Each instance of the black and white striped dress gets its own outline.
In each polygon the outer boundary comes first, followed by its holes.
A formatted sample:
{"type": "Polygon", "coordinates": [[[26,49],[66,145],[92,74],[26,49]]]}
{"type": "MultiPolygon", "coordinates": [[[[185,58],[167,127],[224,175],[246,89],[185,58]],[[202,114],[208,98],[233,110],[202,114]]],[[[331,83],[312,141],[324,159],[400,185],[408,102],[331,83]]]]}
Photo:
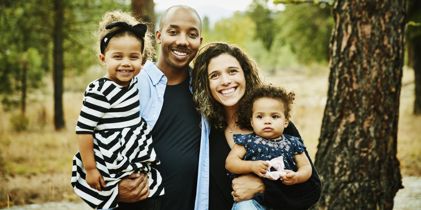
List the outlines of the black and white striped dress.
{"type": "Polygon", "coordinates": [[[73,162],[71,183],[76,194],[89,204],[93,208],[104,209],[117,207],[118,183],[121,179],[135,172],[143,172],[147,173],[150,193],[149,197],[153,197],[165,194],[164,193],[161,174],[153,167],[159,163],[154,150],[151,146],[152,140],[149,128],[144,120],[140,117],[139,102],[139,97],[137,85],[137,78],[133,78],[128,87],[122,87],[107,78],[101,78],[90,83],[85,91],[82,109],[77,123],[76,130],[76,134],[92,134],[94,141],[94,150],[96,165],[106,183],[106,187],[101,191],[91,188],[86,181],[86,172],[83,165],[79,151],[73,158],[73,162]]]}

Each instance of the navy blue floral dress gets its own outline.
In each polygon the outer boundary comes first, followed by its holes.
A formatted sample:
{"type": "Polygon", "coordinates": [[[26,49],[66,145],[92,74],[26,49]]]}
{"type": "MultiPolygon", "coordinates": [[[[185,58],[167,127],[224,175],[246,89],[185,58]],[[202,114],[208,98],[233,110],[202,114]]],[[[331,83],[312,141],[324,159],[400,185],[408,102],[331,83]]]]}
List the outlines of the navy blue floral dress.
{"type": "Polygon", "coordinates": [[[250,134],[234,134],[233,137],[236,144],[244,146],[246,150],[246,153],[243,159],[246,160],[270,160],[279,156],[283,156],[283,160],[285,165],[285,169],[297,171],[297,166],[294,160],[294,156],[302,153],[305,151],[305,147],[302,142],[302,140],[298,137],[287,135],[285,134],[277,139],[273,139],[271,140],[263,138],[253,133],[250,134]]]}

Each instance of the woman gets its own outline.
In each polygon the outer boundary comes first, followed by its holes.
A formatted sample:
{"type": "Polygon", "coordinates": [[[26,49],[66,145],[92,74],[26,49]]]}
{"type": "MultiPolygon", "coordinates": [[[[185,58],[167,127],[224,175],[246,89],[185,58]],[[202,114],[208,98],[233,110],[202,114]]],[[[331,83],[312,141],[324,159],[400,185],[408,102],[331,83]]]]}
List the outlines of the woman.
{"type": "MultiPolygon", "coordinates": [[[[209,209],[222,210],[231,208],[234,201],[239,201],[253,198],[266,206],[271,208],[294,209],[306,209],[316,202],[320,195],[320,182],[317,173],[314,168],[310,180],[302,184],[291,186],[287,186],[278,181],[263,180],[253,175],[244,175],[231,180],[225,169],[225,160],[234,143],[233,138],[234,133],[248,134],[252,131],[240,129],[236,124],[237,118],[236,112],[242,101],[252,90],[262,84],[253,61],[248,58],[246,54],[236,47],[225,43],[212,43],[202,49],[195,61],[192,77],[193,95],[198,108],[209,120],[212,126],[210,138],[210,176],[209,209]],[[300,189],[309,187],[316,190],[312,193],[303,195],[300,189]]],[[[291,122],[284,132],[290,135],[299,136],[298,131],[291,122]]]]}

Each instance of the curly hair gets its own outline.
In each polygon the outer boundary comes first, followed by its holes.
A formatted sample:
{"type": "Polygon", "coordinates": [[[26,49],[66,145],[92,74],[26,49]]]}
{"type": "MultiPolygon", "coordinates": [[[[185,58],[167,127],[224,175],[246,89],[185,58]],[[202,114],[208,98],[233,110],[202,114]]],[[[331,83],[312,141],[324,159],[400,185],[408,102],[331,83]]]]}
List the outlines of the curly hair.
{"type": "MultiPolygon", "coordinates": [[[[113,22],[122,21],[120,22],[125,22],[132,26],[144,22],[139,21],[128,13],[117,10],[109,11],[109,12],[105,13],[102,19],[99,23],[99,27],[97,32],[98,40],[98,46],[101,41],[104,37],[104,36],[113,31],[118,30],[118,28],[106,29],[107,25],[113,22]]],[[[152,44],[152,35],[148,29],[145,35],[144,40],[141,40],[134,35],[129,32],[127,32],[115,35],[114,37],[118,37],[128,35],[132,36],[136,38],[140,41],[143,46],[142,59],[143,65],[148,59],[152,60],[155,55],[155,50],[152,44]]]]}
{"type": "Polygon", "coordinates": [[[205,46],[200,50],[196,59],[195,58],[192,74],[192,78],[193,98],[198,110],[207,117],[212,124],[217,128],[223,128],[227,126],[224,107],[212,97],[209,85],[208,70],[208,65],[212,59],[222,54],[227,54],[232,56],[237,59],[244,73],[246,84],[246,88],[244,96],[239,102],[240,105],[244,97],[249,95],[252,90],[261,84],[261,81],[258,75],[258,70],[253,60],[250,59],[240,48],[230,44],[219,42],[215,43],[211,43],[205,46]]]}
{"type": "Polygon", "coordinates": [[[263,85],[255,89],[244,99],[243,103],[241,103],[239,108],[237,125],[243,129],[254,130],[251,126],[250,120],[253,114],[253,107],[254,103],[257,99],[264,98],[270,98],[278,100],[283,103],[285,108],[284,113],[287,120],[289,120],[290,116],[291,106],[296,95],[292,92],[288,92],[284,89],[279,87],[275,87],[270,85],[263,85]]]}

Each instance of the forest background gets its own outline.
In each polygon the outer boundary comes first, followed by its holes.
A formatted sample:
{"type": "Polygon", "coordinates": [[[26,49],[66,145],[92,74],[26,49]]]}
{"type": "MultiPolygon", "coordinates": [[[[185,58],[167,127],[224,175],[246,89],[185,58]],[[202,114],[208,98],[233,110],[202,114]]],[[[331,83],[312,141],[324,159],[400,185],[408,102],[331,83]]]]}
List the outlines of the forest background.
{"type": "MultiPolygon", "coordinates": [[[[0,98],[0,114],[2,118],[0,125],[0,194],[0,208],[17,205],[55,201],[81,201],[74,194],[70,185],[71,158],[78,148],[74,131],[75,123],[79,113],[84,89],[89,82],[105,74],[97,59],[98,47],[95,31],[100,18],[107,11],[116,9],[136,13],[132,4],[144,5],[145,11],[137,11],[143,14],[145,19],[155,22],[160,13],[154,13],[152,1],[105,0],[101,1],[76,0],[72,1],[34,0],[19,1],[5,0],[0,3],[0,98]]],[[[329,43],[334,22],[331,13],[332,1],[323,1],[285,5],[280,9],[272,6],[271,2],[263,0],[254,0],[245,11],[240,11],[222,19],[211,21],[209,17],[203,17],[203,30],[204,44],[215,41],[222,41],[236,44],[245,50],[256,62],[260,68],[260,73],[266,82],[278,85],[295,92],[297,96],[293,111],[293,120],[298,128],[313,159],[315,155],[327,96],[329,68],[329,43]]],[[[406,53],[402,83],[398,137],[398,157],[402,174],[406,177],[421,177],[421,137],[419,133],[421,126],[421,117],[414,106],[416,98],[415,90],[416,86],[411,53],[406,53]]],[[[419,28],[409,26],[408,39],[419,35],[419,28]]],[[[406,45],[405,52],[412,52],[413,47],[406,45]]]]}

